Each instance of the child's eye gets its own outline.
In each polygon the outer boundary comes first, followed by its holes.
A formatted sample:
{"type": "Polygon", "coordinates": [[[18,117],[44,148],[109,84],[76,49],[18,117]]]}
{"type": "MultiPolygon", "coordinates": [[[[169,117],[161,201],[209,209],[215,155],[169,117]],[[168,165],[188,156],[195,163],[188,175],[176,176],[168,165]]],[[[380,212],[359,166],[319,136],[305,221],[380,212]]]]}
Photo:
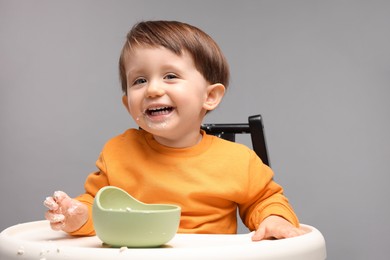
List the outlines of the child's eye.
{"type": "Polygon", "coordinates": [[[136,79],[133,83],[133,85],[138,85],[146,83],[146,79],[144,78],[140,78],[136,79]]]}
{"type": "Polygon", "coordinates": [[[167,80],[171,79],[175,79],[178,78],[175,74],[169,73],[171,74],[167,74],[164,78],[165,79],[169,79],[167,80]]]}

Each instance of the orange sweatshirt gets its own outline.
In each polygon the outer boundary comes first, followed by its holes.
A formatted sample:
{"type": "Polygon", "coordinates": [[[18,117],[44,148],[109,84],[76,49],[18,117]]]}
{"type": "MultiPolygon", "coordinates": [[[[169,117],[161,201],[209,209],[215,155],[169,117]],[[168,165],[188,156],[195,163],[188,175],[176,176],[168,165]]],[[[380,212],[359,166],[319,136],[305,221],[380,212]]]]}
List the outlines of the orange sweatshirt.
{"type": "Polygon", "coordinates": [[[110,185],[122,188],[137,199],[145,203],[166,203],[180,205],[182,212],[179,233],[211,233],[232,234],[237,232],[236,208],[239,207],[240,216],[247,227],[251,230],[255,230],[263,219],[270,215],[280,215],[295,225],[299,226],[297,218],[283,193],[283,188],[273,181],[273,171],[263,163],[252,150],[243,145],[231,142],[206,134],[202,131],[203,138],[200,143],[192,147],[179,149],[162,146],[154,140],[152,135],[142,130],[130,129],[124,133],[108,141],[102,151],[96,164],[99,170],[89,175],[85,184],[86,193],[75,198],[89,206],[90,212],[90,217],[86,224],[71,235],[93,235],[94,231],[91,211],[94,197],[100,188],[110,185]]]}

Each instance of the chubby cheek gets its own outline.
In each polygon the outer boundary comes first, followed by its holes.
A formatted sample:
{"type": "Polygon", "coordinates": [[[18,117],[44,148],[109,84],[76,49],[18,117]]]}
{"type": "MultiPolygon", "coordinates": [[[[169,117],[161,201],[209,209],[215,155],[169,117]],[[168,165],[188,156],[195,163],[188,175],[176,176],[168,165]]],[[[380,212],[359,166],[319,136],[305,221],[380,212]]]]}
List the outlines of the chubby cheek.
{"type": "Polygon", "coordinates": [[[130,93],[128,93],[128,94],[123,101],[124,102],[127,109],[131,116],[134,117],[135,114],[140,113],[137,111],[137,107],[139,107],[137,103],[137,99],[134,99],[134,95],[133,95],[130,93]]]}
{"type": "Polygon", "coordinates": [[[141,112],[138,105],[133,101],[130,100],[129,103],[129,112],[133,118],[138,117],[141,113],[141,112]]]}

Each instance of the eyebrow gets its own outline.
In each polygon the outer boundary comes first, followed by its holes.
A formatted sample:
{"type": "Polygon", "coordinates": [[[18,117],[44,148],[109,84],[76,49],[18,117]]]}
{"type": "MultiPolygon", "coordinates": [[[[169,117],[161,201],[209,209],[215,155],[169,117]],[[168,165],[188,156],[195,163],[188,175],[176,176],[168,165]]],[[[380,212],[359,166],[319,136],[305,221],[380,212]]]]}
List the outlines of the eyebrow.
{"type": "MultiPolygon", "coordinates": [[[[183,70],[181,66],[176,65],[172,64],[163,64],[160,68],[161,71],[165,71],[169,72],[169,71],[173,70],[173,72],[183,73],[184,70],[183,70]]],[[[146,74],[145,69],[141,68],[134,68],[136,69],[131,69],[126,71],[126,76],[128,79],[131,75],[138,74],[146,74]]]]}

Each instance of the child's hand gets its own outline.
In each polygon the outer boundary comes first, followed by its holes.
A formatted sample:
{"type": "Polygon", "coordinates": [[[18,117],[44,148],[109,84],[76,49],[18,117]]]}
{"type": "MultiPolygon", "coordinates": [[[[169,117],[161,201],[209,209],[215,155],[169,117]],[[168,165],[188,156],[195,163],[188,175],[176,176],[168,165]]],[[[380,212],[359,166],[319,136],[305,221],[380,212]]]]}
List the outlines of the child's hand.
{"type": "Polygon", "coordinates": [[[65,193],[61,191],[56,191],[52,197],[47,197],[43,204],[49,209],[45,214],[45,218],[50,221],[51,228],[54,230],[62,230],[66,232],[72,232],[78,230],[81,226],[85,224],[88,219],[88,210],[87,206],[80,202],[76,200],[71,198],[65,193]]]}
{"type": "Polygon", "coordinates": [[[252,241],[259,241],[265,239],[274,238],[278,239],[295,237],[302,235],[307,232],[299,228],[294,227],[290,222],[281,217],[277,216],[270,216],[265,218],[259,226],[255,233],[252,237],[252,241]]]}

